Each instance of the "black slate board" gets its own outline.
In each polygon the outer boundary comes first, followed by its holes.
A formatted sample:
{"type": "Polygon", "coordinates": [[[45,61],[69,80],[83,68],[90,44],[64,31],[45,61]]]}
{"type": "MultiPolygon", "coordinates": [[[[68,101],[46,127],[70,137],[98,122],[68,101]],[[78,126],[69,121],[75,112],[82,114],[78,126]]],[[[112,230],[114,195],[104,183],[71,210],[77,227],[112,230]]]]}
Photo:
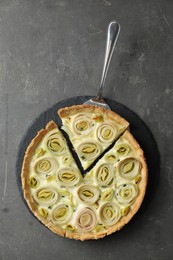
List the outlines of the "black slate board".
{"type": "MultiPolygon", "coordinates": [[[[113,111],[117,113],[126,119],[130,124],[130,130],[131,132],[139,143],[144,152],[146,159],[148,167],[148,182],[146,194],[142,205],[137,215],[139,215],[145,208],[149,204],[157,189],[159,181],[160,167],[160,158],[157,146],[152,134],[149,129],[141,119],[133,112],[125,106],[115,101],[109,99],[105,99],[113,111]]],[[[39,130],[45,127],[48,122],[52,120],[59,126],[61,126],[61,121],[57,114],[57,110],[60,108],[73,105],[82,104],[87,100],[91,98],[90,96],[80,96],[74,97],[59,102],[39,115],[28,128],[20,143],[17,156],[16,165],[16,173],[17,181],[20,193],[25,204],[27,205],[23,197],[21,182],[21,172],[22,164],[25,152],[28,146],[31,141],[36,135],[39,130]]]]}

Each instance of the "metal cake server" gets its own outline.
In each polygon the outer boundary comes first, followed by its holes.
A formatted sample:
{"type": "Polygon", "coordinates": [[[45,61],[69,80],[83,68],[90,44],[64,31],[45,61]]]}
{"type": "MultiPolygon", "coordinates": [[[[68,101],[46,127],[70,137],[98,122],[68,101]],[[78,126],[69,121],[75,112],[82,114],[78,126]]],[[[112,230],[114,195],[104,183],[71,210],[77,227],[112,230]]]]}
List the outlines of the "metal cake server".
{"type": "Polygon", "coordinates": [[[111,109],[108,105],[104,100],[102,96],[102,93],[104,85],[108,70],[111,59],[114,49],[116,43],[120,32],[120,24],[115,21],[111,21],[108,26],[107,35],[106,47],[105,54],[103,70],[101,79],[100,86],[98,93],[95,97],[85,102],[84,104],[87,104],[100,106],[105,108],[111,110],[111,109]]]}

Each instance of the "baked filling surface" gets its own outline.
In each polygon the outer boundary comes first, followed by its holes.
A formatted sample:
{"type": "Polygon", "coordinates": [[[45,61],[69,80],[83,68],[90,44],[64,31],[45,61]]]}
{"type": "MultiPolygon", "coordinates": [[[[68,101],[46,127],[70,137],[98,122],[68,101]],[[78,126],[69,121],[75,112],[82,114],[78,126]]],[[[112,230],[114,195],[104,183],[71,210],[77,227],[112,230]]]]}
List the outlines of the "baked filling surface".
{"type": "Polygon", "coordinates": [[[91,106],[80,105],[62,109],[58,112],[63,122],[63,128],[67,133],[79,157],[84,168],[87,168],[118,138],[112,148],[108,150],[94,166],[83,177],[69,149],[66,141],[63,135],[55,123],[51,121],[47,124],[46,128],[39,131],[37,135],[29,145],[25,155],[22,170],[22,186],[25,198],[31,210],[38,219],[51,230],[59,235],[81,240],[90,239],[97,239],[121,229],[125,224],[129,222],[140,206],[144,197],[147,183],[147,167],[143,152],[139,145],[130,132],[126,130],[129,125],[128,122],[113,112],[91,106]]]}

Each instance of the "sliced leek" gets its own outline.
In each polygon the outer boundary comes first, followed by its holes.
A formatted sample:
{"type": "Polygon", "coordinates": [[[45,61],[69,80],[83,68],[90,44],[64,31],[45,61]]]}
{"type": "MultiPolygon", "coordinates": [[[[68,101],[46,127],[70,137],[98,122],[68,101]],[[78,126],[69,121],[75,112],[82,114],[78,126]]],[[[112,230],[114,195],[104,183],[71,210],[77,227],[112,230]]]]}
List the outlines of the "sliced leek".
{"type": "Polygon", "coordinates": [[[46,144],[49,151],[56,155],[61,155],[65,153],[67,149],[65,139],[63,137],[61,133],[57,132],[50,134],[46,141],[46,144]]]}
{"type": "Polygon", "coordinates": [[[61,197],[61,199],[65,199],[64,198],[68,199],[69,202],[72,207],[78,206],[77,205],[78,203],[76,198],[75,198],[73,194],[68,191],[64,189],[65,190],[59,190],[59,194],[61,197]]]}
{"type": "Polygon", "coordinates": [[[64,155],[62,159],[63,164],[67,166],[71,166],[72,162],[73,162],[73,158],[72,158],[71,154],[68,154],[68,153],[64,155]]]}
{"type": "Polygon", "coordinates": [[[82,232],[86,232],[90,231],[94,229],[97,223],[97,218],[96,214],[91,208],[87,207],[86,207],[82,209],[78,212],[76,219],[76,225],[79,231],[82,232]]]}
{"type": "Polygon", "coordinates": [[[55,224],[59,225],[63,225],[65,224],[71,219],[73,210],[72,209],[72,208],[69,203],[64,203],[60,204],[53,209],[52,214],[52,220],[55,224]]]}
{"type": "Polygon", "coordinates": [[[125,156],[130,152],[130,148],[129,145],[123,143],[121,144],[120,144],[115,147],[116,149],[117,154],[120,156],[125,156]]]}
{"type": "Polygon", "coordinates": [[[84,184],[80,186],[77,192],[79,199],[83,202],[89,205],[93,204],[98,200],[99,196],[100,193],[98,188],[97,187],[90,184],[84,184]]]}
{"type": "Polygon", "coordinates": [[[95,228],[94,230],[98,233],[103,232],[106,230],[105,226],[102,224],[98,224],[95,228]]]}
{"type": "Polygon", "coordinates": [[[80,182],[81,178],[81,176],[77,169],[70,167],[72,168],[63,168],[58,171],[56,175],[56,179],[59,184],[63,186],[66,186],[71,187],[76,185],[80,182]]]}
{"type": "Polygon", "coordinates": [[[134,182],[135,180],[135,184],[138,184],[141,180],[141,174],[139,174],[135,177],[134,182]]]}
{"type": "Polygon", "coordinates": [[[49,213],[47,209],[43,208],[40,208],[39,211],[40,215],[45,219],[47,218],[49,213]]]}
{"type": "Polygon", "coordinates": [[[116,161],[116,157],[114,153],[109,153],[109,154],[105,156],[106,161],[108,161],[110,163],[115,163],[116,161]]]}
{"type": "Polygon", "coordinates": [[[39,182],[36,176],[31,176],[29,180],[29,184],[31,188],[37,188],[39,184],[39,182]]]}
{"type": "Polygon", "coordinates": [[[129,212],[130,210],[130,206],[128,206],[122,209],[121,210],[121,214],[122,216],[126,216],[129,212]]]}
{"type": "Polygon", "coordinates": [[[71,224],[67,224],[67,227],[66,225],[65,229],[70,231],[73,232],[74,232],[76,228],[75,227],[75,226],[71,224]]]}
{"type": "Polygon", "coordinates": [[[114,172],[111,164],[105,163],[103,164],[101,164],[96,171],[96,180],[99,185],[104,187],[105,186],[109,185],[113,179],[114,177],[114,172]]]}
{"type": "Polygon", "coordinates": [[[114,193],[113,189],[109,188],[111,189],[106,189],[106,190],[102,192],[101,199],[102,201],[106,202],[107,201],[111,201],[114,195],[114,193]]]}
{"type": "Polygon", "coordinates": [[[107,123],[104,123],[100,125],[97,130],[97,137],[100,142],[106,143],[110,143],[114,141],[116,137],[117,133],[117,131],[116,127],[111,124],[107,123]]]}
{"type": "Polygon", "coordinates": [[[37,158],[43,156],[46,152],[43,148],[39,148],[34,152],[36,153],[34,153],[37,158]]]}
{"type": "Polygon", "coordinates": [[[41,177],[45,177],[46,178],[52,176],[57,171],[58,167],[58,162],[52,157],[45,157],[41,159],[37,159],[35,162],[34,167],[35,172],[41,177]]]}
{"type": "Polygon", "coordinates": [[[77,152],[80,158],[85,161],[92,161],[94,160],[99,156],[100,152],[100,146],[95,142],[83,142],[85,143],[81,143],[77,148],[77,152]]]}
{"type": "Polygon", "coordinates": [[[135,158],[134,158],[130,157],[132,158],[127,158],[121,161],[120,162],[117,167],[118,171],[120,176],[125,179],[130,180],[134,179],[138,174],[140,172],[141,166],[140,162],[135,158]]]}
{"type": "Polygon", "coordinates": [[[76,116],[76,117],[73,122],[73,130],[75,134],[80,135],[88,135],[91,131],[93,127],[94,122],[92,121],[91,117],[85,114],[83,114],[76,116]]]}
{"type": "Polygon", "coordinates": [[[35,193],[33,195],[34,200],[40,205],[46,206],[47,205],[51,205],[57,202],[58,198],[58,193],[56,189],[55,188],[47,187],[42,187],[35,191],[35,193]]]}
{"type": "Polygon", "coordinates": [[[120,208],[114,203],[108,202],[104,204],[103,204],[100,209],[99,211],[99,215],[102,222],[107,226],[111,226],[119,221],[119,220],[121,216],[120,208]]]}
{"type": "Polygon", "coordinates": [[[137,186],[131,183],[126,183],[128,184],[123,184],[117,187],[116,191],[115,192],[116,197],[119,203],[125,204],[129,204],[134,200],[137,195],[138,191],[137,186]]]}

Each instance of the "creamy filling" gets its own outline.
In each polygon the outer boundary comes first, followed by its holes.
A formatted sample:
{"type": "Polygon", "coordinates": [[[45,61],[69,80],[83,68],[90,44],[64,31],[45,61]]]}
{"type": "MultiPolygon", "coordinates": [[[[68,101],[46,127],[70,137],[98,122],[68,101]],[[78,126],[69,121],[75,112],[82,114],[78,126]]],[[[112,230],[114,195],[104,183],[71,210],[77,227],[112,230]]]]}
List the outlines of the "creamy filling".
{"type": "Polygon", "coordinates": [[[68,118],[61,120],[63,121],[63,125],[62,129],[67,132],[71,141],[80,160],[84,169],[87,169],[102,152],[109,147],[111,143],[115,141],[118,137],[125,129],[125,128],[120,125],[116,123],[105,115],[87,113],[89,114],[72,115],[68,118]],[[99,148],[98,153],[94,153],[87,157],[81,154],[80,147],[83,143],[92,143],[93,140],[93,144],[98,144],[99,148]],[[82,136],[82,142],[81,139],[81,134],[82,136]]]}
{"type": "MultiPolygon", "coordinates": [[[[58,129],[54,129],[46,135],[38,146],[30,164],[29,183],[31,196],[38,206],[38,210],[41,216],[51,221],[62,228],[66,229],[70,232],[84,232],[81,227],[77,228],[81,225],[86,226],[90,232],[96,233],[98,232],[102,232],[112,225],[119,221],[123,216],[127,215],[129,211],[133,209],[136,198],[140,191],[141,185],[140,179],[142,178],[140,171],[135,175],[133,179],[125,179],[122,175],[118,173],[118,164],[126,158],[133,158],[140,160],[136,156],[135,152],[133,148],[123,136],[116,143],[113,148],[106,153],[98,162],[92,170],[86,174],[84,178],[82,176],[67,146],[64,138],[58,129]],[[60,144],[64,143],[64,146],[67,152],[58,154],[47,147],[47,138],[58,131],[58,136],[61,136],[60,144]],[[72,186],[57,182],[57,172],[65,168],[68,169],[75,169],[79,175],[79,180],[75,183],[74,177],[68,170],[63,177],[67,182],[74,181],[73,187],[72,186]],[[86,208],[92,209],[84,213],[80,219],[78,214],[86,208]],[[40,161],[41,159],[41,170],[36,168],[36,163],[40,161]],[[53,165],[51,169],[49,162],[45,162],[45,158],[49,158],[53,165]],[[89,223],[92,226],[91,220],[94,219],[94,226],[90,229],[89,223]],[[92,215],[91,211],[93,211],[97,219],[92,215]],[[76,223],[77,219],[82,222],[79,224],[76,223]],[[122,189],[123,184],[128,187],[122,189]],[[39,199],[35,198],[39,193],[39,199]],[[100,167],[101,171],[97,174],[100,167]],[[95,188],[89,188],[91,185],[95,188]],[[106,207],[102,207],[105,203],[106,207]]],[[[128,174],[132,167],[130,166],[125,169],[128,174]]],[[[55,143],[55,149],[57,146],[56,141],[55,143]]],[[[85,127],[84,123],[81,127],[85,127]]]]}

